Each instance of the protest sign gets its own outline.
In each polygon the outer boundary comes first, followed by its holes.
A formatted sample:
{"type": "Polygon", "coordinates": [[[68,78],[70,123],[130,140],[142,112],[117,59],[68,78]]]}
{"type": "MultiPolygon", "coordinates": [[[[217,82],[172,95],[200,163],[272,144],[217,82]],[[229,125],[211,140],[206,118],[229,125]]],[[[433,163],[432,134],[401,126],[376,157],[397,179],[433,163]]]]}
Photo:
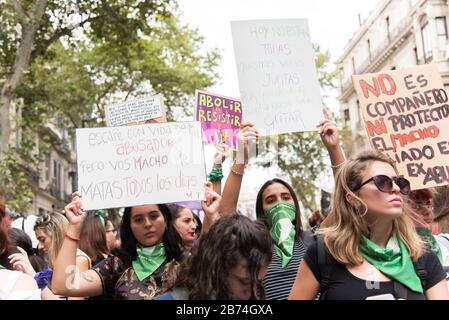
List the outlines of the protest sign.
{"type": "Polygon", "coordinates": [[[152,123],[157,123],[166,122],[165,110],[162,95],[160,94],[154,96],[150,96],[139,99],[128,101],[106,106],[105,113],[107,126],[120,126],[133,124],[152,123]]]}
{"type": "Polygon", "coordinates": [[[352,80],[359,99],[369,140],[372,147],[385,153],[396,162],[399,173],[409,179],[413,190],[448,184],[449,174],[449,112],[448,97],[436,66],[431,64],[418,66],[413,68],[352,76],[352,80]]]}
{"type": "Polygon", "coordinates": [[[268,20],[232,21],[231,25],[241,98],[244,107],[243,116],[246,122],[253,122],[262,135],[271,135],[283,133],[303,131],[314,131],[318,122],[323,119],[319,84],[315,68],[314,55],[306,19],[289,19],[285,20],[268,20]]]}
{"type": "Polygon", "coordinates": [[[204,183],[206,179],[203,146],[201,138],[201,128],[199,122],[172,122],[168,123],[135,125],[131,126],[76,129],[78,179],[78,189],[82,194],[85,210],[131,206],[182,201],[192,201],[201,200],[204,194],[204,183]]]}
{"type": "Polygon", "coordinates": [[[242,121],[242,106],[240,100],[213,94],[202,90],[196,90],[196,120],[200,121],[201,123],[203,135],[203,141],[208,144],[212,144],[217,145],[221,143],[225,143],[232,149],[237,149],[237,134],[242,121]]]}

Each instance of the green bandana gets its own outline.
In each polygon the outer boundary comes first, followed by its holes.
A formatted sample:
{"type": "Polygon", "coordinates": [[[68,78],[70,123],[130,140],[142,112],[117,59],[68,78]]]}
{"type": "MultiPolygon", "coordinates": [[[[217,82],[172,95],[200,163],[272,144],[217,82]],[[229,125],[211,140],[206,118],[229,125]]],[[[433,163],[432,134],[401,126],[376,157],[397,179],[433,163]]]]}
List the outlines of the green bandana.
{"type": "Polygon", "coordinates": [[[360,252],[363,258],[373,265],[381,272],[415,292],[423,293],[421,282],[415,271],[412,261],[406,247],[399,237],[395,234],[389,241],[386,248],[380,247],[363,235],[359,248],[360,252]]]}
{"type": "Polygon", "coordinates": [[[6,269],[4,266],[0,265],[0,271],[2,269],[6,269]]]}
{"type": "Polygon", "coordinates": [[[139,245],[137,248],[137,260],[132,261],[132,265],[135,272],[140,282],[155,272],[162,264],[166,259],[165,249],[163,243],[160,243],[155,246],[144,248],[139,245]]]}
{"type": "Polygon", "coordinates": [[[296,229],[292,222],[296,219],[296,210],[295,205],[284,202],[279,202],[265,211],[265,218],[267,221],[270,228],[270,234],[275,243],[275,252],[281,259],[281,264],[283,269],[290,261],[293,254],[293,247],[296,234],[296,229]]]}
{"type": "Polygon", "coordinates": [[[427,245],[438,257],[441,263],[442,261],[443,263],[442,253],[439,245],[436,240],[432,234],[430,229],[426,228],[416,228],[417,233],[419,234],[422,239],[427,245]]]}

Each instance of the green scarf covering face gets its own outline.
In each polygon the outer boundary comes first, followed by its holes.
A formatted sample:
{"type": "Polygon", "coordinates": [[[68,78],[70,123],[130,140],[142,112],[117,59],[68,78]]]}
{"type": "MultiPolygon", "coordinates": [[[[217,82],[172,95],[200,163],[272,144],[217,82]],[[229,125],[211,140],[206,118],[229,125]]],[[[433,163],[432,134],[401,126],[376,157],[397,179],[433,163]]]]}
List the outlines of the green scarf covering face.
{"type": "Polygon", "coordinates": [[[296,207],[292,204],[284,202],[279,202],[265,211],[265,218],[267,221],[270,228],[270,234],[275,243],[275,252],[281,259],[281,263],[282,269],[289,264],[293,254],[293,247],[296,234],[296,230],[293,222],[296,218],[296,207]]]}
{"type": "Polygon", "coordinates": [[[419,234],[422,239],[435,254],[437,254],[438,257],[441,263],[443,261],[441,249],[439,245],[436,240],[432,234],[430,229],[426,228],[416,228],[417,233],[419,234]]]}
{"type": "Polygon", "coordinates": [[[165,248],[162,242],[150,247],[143,248],[139,244],[137,247],[137,256],[136,260],[132,261],[132,266],[136,274],[137,278],[141,281],[149,276],[155,272],[162,264],[166,259],[165,248]]]}
{"type": "Polygon", "coordinates": [[[359,250],[364,259],[373,265],[384,274],[415,292],[423,293],[423,289],[419,278],[415,271],[411,258],[404,244],[396,234],[389,240],[387,247],[384,248],[377,245],[364,236],[362,236],[362,240],[359,246],[359,250]]]}

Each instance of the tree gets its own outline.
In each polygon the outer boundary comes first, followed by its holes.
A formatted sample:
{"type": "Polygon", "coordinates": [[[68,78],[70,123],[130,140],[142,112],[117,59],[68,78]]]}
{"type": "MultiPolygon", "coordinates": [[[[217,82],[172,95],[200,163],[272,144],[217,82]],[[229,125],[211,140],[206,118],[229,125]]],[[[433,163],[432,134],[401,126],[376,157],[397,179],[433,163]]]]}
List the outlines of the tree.
{"type": "Polygon", "coordinates": [[[214,70],[219,57],[216,50],[209,51],[201,50],[203,39],[197,32],[178,22],[176,2],[167,0],[96,0],[80,1],[40,0],[0,1],[0,34],[1,144],[1,154],[0,179],[5,182],[9,206],[22,212],[29,205],[30,189],[27,181],[31,174],[36,171],[51,143],[55,143],[41,125],[54,120],[67,129],[86,126],[99,126],[104,124],[104,106],[111,102],[145,94],[162,93],[166,99],[168,118],[173,120],[176,108],[181,114],[189,112],[186,101],[193,96],[195,88],[206,88],[213,84],[217,76],[214,70]],[[21,139],[14,145],[10,145],[12,132],[21,139]]]}
{"type": "MultiPolygon", "coordinates": [[[[323,145],[317,132],[297,132],[277,136],[274,141],[269,139],[261,141],[263,150],[256,164],[263,167],[270,167],[273,163],[277,164],[282,176],[287,176],[296,192],[298,199],[305,209],[313,212],[316,208],[316,195],[319,190],[315,185],[315,182],[321,173],[325,171],[328,167],[325,162],[327,154],[323,145]]],[[[323,91],[335,88],[334,81],[337,75],[336,71],[328,72],[329,52],[322,53],[320,48],[317,44],[315,47],[315,63],[318,75],[320,85],[323,91]]],[[[334,123],[339,123],[335,115],[329,114],[334,123]]]]}

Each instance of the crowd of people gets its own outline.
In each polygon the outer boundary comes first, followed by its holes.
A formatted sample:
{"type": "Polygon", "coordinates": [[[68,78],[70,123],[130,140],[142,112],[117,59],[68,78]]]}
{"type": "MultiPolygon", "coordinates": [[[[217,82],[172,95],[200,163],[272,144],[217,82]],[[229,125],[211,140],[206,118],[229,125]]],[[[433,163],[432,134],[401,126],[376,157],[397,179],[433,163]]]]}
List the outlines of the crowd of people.
{"type": "Polygon", "coordinates": [[[26,232],[23,219],[21,228],[15,228],[7,216],[4,196],[0,204],[0,299],[93,299],[160,300],[221,299],[225,300],[346,299],[449,299],[446,271],[449,265],[449,238],[444,234],[433,234],[433,189],[411,190],[409,181],[398,173],[391,159],[376,151],[365,151],[347,160],[340,146],[338,129],[328,120],[323,120],[317,126],[322,141],[329,154],[335,181],[330,210],[325,213],[315,212],[309,221],[309,228],[304,228],[298,198],[293,187],[282,179],[274,178],[263,184],[257,194],[254,220],[240,214],[237,209],[240,190],[249,156],[249,145],[260,137],[258,130],[250,123],[243,123],[237,137],[238,146],[234,162],[222,190],[222,163],[229,153],[225,145],[218,146],[213,168],[204,187],[204,199],[201,203],[204,214],[202,221],[191,209],[172,203],[155,203],[125,208],[119,225],[115,226],[103,210],[85,212],[81,193],[75,192],[63,213],[43,214],[34,221],[32,235],[26,232]],[[38,246],[33,245],[33,236],[38,246]]]}

